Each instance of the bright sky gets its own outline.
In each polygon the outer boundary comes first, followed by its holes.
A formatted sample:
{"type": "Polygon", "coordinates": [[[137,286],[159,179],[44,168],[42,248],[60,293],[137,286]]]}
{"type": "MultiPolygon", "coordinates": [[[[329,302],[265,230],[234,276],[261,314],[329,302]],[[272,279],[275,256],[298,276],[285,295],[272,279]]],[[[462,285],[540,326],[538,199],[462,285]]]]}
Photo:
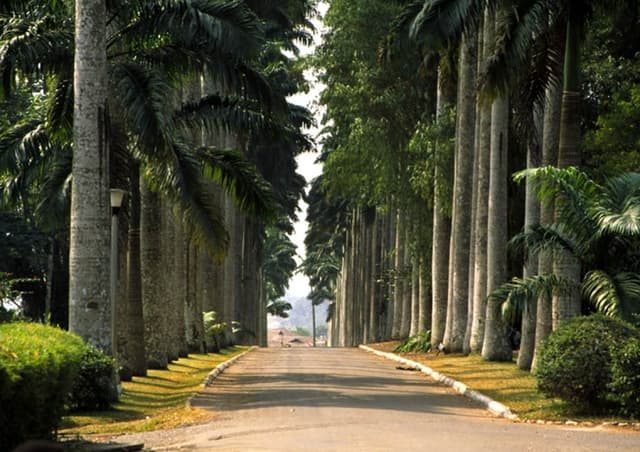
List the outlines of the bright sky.
{"type": "MultiPolygon", "coordinates": [[[[305,106],[313,112],[318,125],[323,112],[318,108],[317,101],[322,87],[315,79],[311,73],[307,72],[305,76],[310,82],[311,89],[309,93],[303,93],[290,97],[289,101],[296,104],[305,106]]],[[[307,204],[300,201],[299,221],[294,226],[295,230],[291,240],[298,246],[298,264],[304,258],[305,254],[304,243],[303,243],[307,228],[306,215],[307,204]]],[[[318,153],[305,153],[297,157],[299,167],[298,171],[309,182],[321,173],[321,165],[315,163],[318,153]]],[[[291,280],[285,299],[289,300],[307,296],[310,290],[307,277],[297,273],[291,280]]],[[[320,41],[324,28],[321,22],[314,20],[313,22],[317,30],[314,39],[316,46],[320,41]]],[[[322,1],[317,8],[323,17],[329,5],[322,1]]],[[[301,55],[307,55],[312,52],[315,46],[309,47],[301,47],[301,55]]],[[[307,131],[314,139],[318,133],[318,128],[313,128],[307,131]]]]}

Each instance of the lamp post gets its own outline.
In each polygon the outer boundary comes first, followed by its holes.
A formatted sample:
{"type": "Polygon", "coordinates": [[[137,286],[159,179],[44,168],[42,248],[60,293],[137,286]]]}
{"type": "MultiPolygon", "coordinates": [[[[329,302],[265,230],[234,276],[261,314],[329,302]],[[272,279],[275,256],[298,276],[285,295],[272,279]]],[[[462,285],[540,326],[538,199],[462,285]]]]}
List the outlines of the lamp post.
{"type": "Polygon", "coordinates": [[[114,359],[117,359],[116,328],[116,305],[117,295],[118,273],[118,216],[122,203],[126,191],[121,189],[110,189],[111,211],[111,252],[110,257],[111,261],[110,270],[110,287],[111,321],[111,354],[114,359]]]}

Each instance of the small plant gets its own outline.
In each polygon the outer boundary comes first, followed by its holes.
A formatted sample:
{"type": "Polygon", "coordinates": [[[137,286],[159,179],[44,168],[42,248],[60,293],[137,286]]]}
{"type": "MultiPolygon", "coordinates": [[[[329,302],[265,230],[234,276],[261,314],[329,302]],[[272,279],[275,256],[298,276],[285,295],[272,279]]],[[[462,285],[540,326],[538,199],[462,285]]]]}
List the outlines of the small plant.
{"type": "Polygon", "coordinates": [[[429,330],[425,330],[425,331],[416,335],[410,337],[401,342],[394,350],[395,353],[424,352],[427,352],[431,350],[431,333],[429,330]]]}
{"type": "Polygon", "coordinates": [[[539,389],[547,395],[565,400],[581,411],[592,412],[600,410],[612,401],[609,390],[609,385],[612,380],[612,355],[616,349],[620,349],[630,339],[637,336],[637,331],[629,324],[621,320],[597,314],[585,317],[578,317],[566,322],[552,333],[541,349],[536,375],[539,389]]]}
{"type": "Polygon", "coordinates": [[[214,311],[203,312],[204,329],[207,340],[208,348],[213,352],[217,352],[221,349],[221,344],[226,326],[226,323],[218,321],[216,312],[214,311]]]}
{"type": "Polygon", "coordinates": [[[82,356],[79,372],[67,401],[70,410],[75,411],[105,410],[109,408],[112,402],[116,401],[118,396],[115,381],[115,363],[113,359],[100,351],[90,346],[86,346],[85,350],[82,356]]]}

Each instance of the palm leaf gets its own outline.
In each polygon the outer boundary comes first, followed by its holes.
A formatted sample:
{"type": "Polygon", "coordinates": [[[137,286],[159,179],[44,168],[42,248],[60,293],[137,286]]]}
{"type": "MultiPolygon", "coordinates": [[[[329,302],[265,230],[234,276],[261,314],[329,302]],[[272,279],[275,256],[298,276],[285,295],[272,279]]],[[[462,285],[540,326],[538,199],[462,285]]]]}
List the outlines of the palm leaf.
{"type": "Polygon", "coordinates": [[[608,316],[615,316],[624,318],[628,320],[632,320],[632,314],[640,312],[640,274],[629,272],[624,272],[618,273],[613,276],[602,270],[594,270],[587,273],[584,278],[582,286],[582,296],[586,299],[600,312],[608,316]]]}
{"type": "Polygon", "coordinates": [[[584,173],[573,167],[563,169],[547,166],[547,167],[528,169],[518,172],[514,176],[514,180],[521,181],[526,178],[527,182],[531,182],[541,201],[555,200],[556,210],[561,216],[558,227],[574,237],[574,245],[582,247],[582,251],[576,251],[577,255],[584,254],[590,247],[597,233],[597,225],[590,209],[592,201],[603,189],[584,173]]]}
{"type": "Polygon", "coordinates": [[[215,2],[204,0],[147,0],[140,3],[131,23],[112,37],[108,43],[109,47],[123,41],[134,43],[145,43],[161,35],[189,48],[205,47],[207,51],[215,53],[226,53],[250,57],[256,53],[262,38],[262,31],[255,15],[240,1],[215,2]]]}
{"type": "Polygon", "coordinates": [[[420,37],[435,41],[441,45],[447,41],[454,40],[464,32],[476,28],[484,10],[486,0],[425,0],[422,8],[415,18],[410,28],[410,35],[414,38],[420,37]]]}
{"type": "Polygon", "coordinates": [[[501,304],[503,320],[514,324],[526,304],[542,296],[550,298],[553,292],[560,293],[564,293],[569,291],[574,283],[570,281],[552,274],[538,275],[525,278],[520,278],[514,277],[508,282],[503,284],[488,295],[490,299],[501,304]]]}
{"type": "Polygon", "coordinates": [[[171,159],[158,159],[156,155],[143,155],[142,160],[145,164],[144,174],[152,188],[156,191],[160,191],[168,197],[178,211],[187,232],[195,244],[205,247],[214,259],[219,260],[223,258],[228,247],[229,239],[215,191],[202,177],[202,164],[188,149],[185,144],[178,142],[173,142],[171,146],[171,159]]]}
{"type": "Polygon", "coordinates": [[[259,174],[254,165],[247,160],[240,152],[229,150],[223,150],[209,147],[200,149],[197,154],[203,165],[203,173],[207,178],[220,184],[226,191],[232,195],[241,210],[246,212],[266,221],[271,221],[277,210],[275,206],[270,186],[259,174]]]}
{"type": "Polygon", "coordinates": [[[560,228],[556,225],[538,225],[532,226],[525,231],[518,233],[510,240],[508,244],[510,251],[517,254],[523,254],[526,256],[535,256],[544,251],[562,250],[566,250],[576,257],[581,258],[578,254],[581,250],[576,248],[574,239],[565,235],[566,231],[560,228]]]}
{"type": "Polygon", "coordinates": [[[10,75],[19,70],[22,74],[42,74],[48,71],[65,71],[72,67],[73,57],[73,27],[70,21],[59,23],[55,21],[60,18],[45,15],[44,17],[27,18],[21,17],[0,18],[0,74],[3,74],[4,81],[0,96],[5,96],[9,94],[14,77],[10,75]]]}
{"type": "Polygon", "coordinates": [[[600,235],[608,235],[630,237],[640,235],[640,173],[626,173],[620,176],[607,180],[603,188],[602,194],[596,198],[591,208],[592,214],[598,222],[600,235]]]}

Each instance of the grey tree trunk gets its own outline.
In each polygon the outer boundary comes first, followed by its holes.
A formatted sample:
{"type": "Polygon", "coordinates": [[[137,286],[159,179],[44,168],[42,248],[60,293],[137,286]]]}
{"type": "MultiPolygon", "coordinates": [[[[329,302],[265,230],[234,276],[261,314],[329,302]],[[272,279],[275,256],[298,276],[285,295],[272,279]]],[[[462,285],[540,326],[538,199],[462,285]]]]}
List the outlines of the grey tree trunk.
{"type": "MultiPolygon", "coordinates": [[[[526,301],[523,309],[521,331],[521,339],[517,362],[519,368],[525,370],[530,370],[533,358],[535,346],[536,315],[537,309],[537,299],[526,301]]],[[[535,168],[540,166],[541,158],[541,149],[540,145],[542,136],[538,131],[542,132],[542,109],[536,106],[533,116],[534,125],[536,132],[528,146],[527,153],[527,168],[535,168]]],[[[536,193],[532,183],[528,182],[526,186],[525,201],[525,222],[524,227],[526,231],[540,222],[540,208],[536,193]]],[[[523,278],[525,278],[536,275],[538,270],[538,257],[530,254],[528,256],[523,269],[523,278]]]]}
{"type": "MultiPolygon", "coordinates": [[[[542,162],[543,166],[555,165],[557,161],[557,152],[559,140],[559,131],[561,96],[562,92],[559,86],[552,86],[546,90],[543,123],[542,162]]],[[[535,348],[532,369],[536,368],[536,354],[541,343],[548,338],[552,330],[552,300],[547,297],[540,297],[537,302],[535,348]]],[[[553,273],[553,252],[541,252],[538,257],[538,272],[541,275],[553,273]]],[[[554,203],[540,203],[540,224],[547,225],[553,223],[554,215],[554,203]]]]}
{"type": "Polygon", "coordinates": [[[468,313],[468,269],[472,191],[468,181],[472,179],[475,111],[476,40],[472,37],[464,35],[461,40],[460,48],[458,106],[458,127],[456,133],[458,141],[456,154],[453,201],[453,220],[452,224],[450,265],[452,292],[451,308],[447,315],[447,327],[444,338],[444,344],[449,352],[462,352],[468,313]]]}
{"type": "MultiPolygon", "coordinates": [[[[434,348],[443,341],[446,322],[446,316],[448,295],[449,255],[451,228],[451,220],[444,208],[445,201],[439,182],[439,174],[441,170],[436,167],[434,176],[435,180],[434,195],[433,224],[431,272],[431,280],[432,292],[431,341],[434,348]]],[[[445,108],[453,103],[453,96],[450,88],[451,82],[445,70],[438,68],[437,117],[440,118],[445,108]]]]}
{"type": "Polygon", "coordinates": [[[145,376],[147,370],[145,354],[144,323],[141,283],[140,238],[140,211],[141,207],[139,177],[140,170],[138,164],[132,161],[130,181],[131,185],[129,197],[130,213],[130,222],[128,232],[127,274],[128,284],[127,310],[128,318],[127,362],[132,376],[145,376]]]}
{"type": "Polygon", "coordinates": [[[141,263],[142,275],[141,279],[143,310],[145,329],[145,344],[148,368],[157,369],[166,368],[168,363],[167,344],[167,329],[165,323],[166,306],[164,302],[164,294],[158,280],[158,276],[164,272],[161,263],[161,232],[162,222],[161,211],[162,207],[159,195],[151,191],[145,181],[141,179],[141,263]]]}
{"type": "Polygon", "coordinates": [[[74,80],[74,154],[72,168],[69,273],[69,329],[93,345],[109,354],[113,352],[111,316],[111,307],[109,297],[110,254],[109,169],[106,120],[107,78],[106,53],[106,10],[104,0],[76,0],[74,80]]]}
{"type": "Polygon", "coordinates": [[[394,281],[392,323],[391,338],[396,339],[401,338],[402,308],[402,281],[401,274],[404,254],[403,247],[405,239],[404,237],[403,216],[402,211],[398,208],[395,221],[395,243],[394,266],[394,281]]]}
{"type": "Polygon", "coordinates": [[[163,257],[167,267],[173,269],[171,276],[165,283],[172,286],[167,288],[167,294],[170,298],[170,303],[167,309],[170,313],[170,322],[172,327],[167,333],[175,348],[171,355],[177,350],[178,356],[188,356],[189,350],[187,342],[185,314],[185,303],[187,288],[186,270],[187,264],[184,243],[184,233],[180,217],[173,214],[167,206],[164,211],[167,226],[164,230],[166,235],[163,257]]]}
{"type": "Polygon", "coordinates": [[[411,266],[410,245],[411,237],[410,218],[407,214],[403,220],[403,232],[404,240],[402,244],[402,265],[400,273],[401,277],[400,293],[402,306],[401,310],[400,337],[405,338],[409,336],[411,325],[411,284],[412,280],[411,273],[411,266]]]}
{"type": "Polygon", "coordinates": [[[423,332],[429,329],[431,324],[432,312],[431,310],[432,306],[432,302],[430,286],[430,276],[426,259],[421,259],[419,266],[419,282],[418,280],[419,288],[419,319],[418,328],[419,332],[423,332]]]}
{"type": "Polygon", "coordinates": [[[420,268],[417,257],[415,258],[411,270],[411,323],[409,335],[414,336],[420,332],[420,288],[419,281],[420,281],[419,274],[420,268]]]}
{"type": "MultiPolygon", "coordinates": [[[[491,292],[506,281],[507,277],[506,261],[507,213],[507,163],[509,104],[508,96],[504,95],[494,100],[492,107],[491,136],[491,154],[488,214],[487,265],[487,294],[491,292]]],[[[487,313],[484,340],[482,351],[483,358],[493,361],[509,361],[513,358],[507,334],[507,325],[502,321],[501,308],[501,303],[489,299],[487,303],[487,313]]]]}
{"type": "MultiPolygon", "coordinates": [[[[491,142],[491,103],[485,99],[478,102],[478,106],[480,117],[477,152],[477,187],[475,228],[473,241],[474,251],[474,261],[473,284],[474,290],[472,294],[473,306],[473,318],[470,342],[470,350],[474,353],[480,353],[483,346],[486,315],[487,277],[487,243],[488,207],[490,172],[491,142]]],[[[490,13],[485,10],[483,29],[483,59],[488,58],[492,50],[494,38],[494,22],[490,13]]]]}

